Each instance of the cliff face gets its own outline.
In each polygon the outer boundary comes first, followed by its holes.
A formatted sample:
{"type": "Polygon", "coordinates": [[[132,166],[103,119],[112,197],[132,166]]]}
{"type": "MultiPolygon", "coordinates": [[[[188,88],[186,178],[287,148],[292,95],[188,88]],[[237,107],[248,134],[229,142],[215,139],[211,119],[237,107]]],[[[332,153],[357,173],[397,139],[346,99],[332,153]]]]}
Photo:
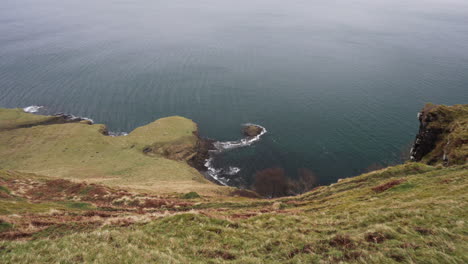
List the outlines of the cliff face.
{"type": "Polygon", "coordinates": [[[212,140],[203,138],[199,136],[198,132],[196,129],[189,138],[189,139],[166,142],[157,142],[153,144],[148,145],[142,149],[143,153],[149,156],[161,156],[171,160],[188,162],[187,163],[191,166],[195,168],[200,171],[206,171],[205,161],[209,158],[209,151],[214,149],[213,142],[212,140]]]}
{"type": "Polygon", "coordinates": [[[468,105],[458,105],[450,106],[427,104],[418,115],[420,123],[419,131],[417,135],[411,151],[411,160],[424,162],[428,164],[436,164],[441,163],[447,166],[466,163],[468,151],[468,105]]]}

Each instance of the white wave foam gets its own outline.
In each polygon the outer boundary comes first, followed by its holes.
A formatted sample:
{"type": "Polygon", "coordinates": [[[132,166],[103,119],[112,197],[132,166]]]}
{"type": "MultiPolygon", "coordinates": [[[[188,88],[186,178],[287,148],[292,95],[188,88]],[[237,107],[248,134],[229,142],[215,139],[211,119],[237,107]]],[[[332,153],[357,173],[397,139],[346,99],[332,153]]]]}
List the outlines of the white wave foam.
{"type": "Polygon", "coordinates": [[[225,174],[230,175],[234,175],[238,173],[241,169],[237,167],[230,166],[226,172],[225,173],[225,174]]]}
{"type": "Polygon", "coordinates": [[[80,117],[81,119],[86,120],[92,123],[93,124],[94,124],[94,120],[90,118],[84,117],[80,117]]]}
{"type": "Polygon", "coordinates": [[[112,137],[122,136],[126,136],[129,134],[125,132],[114,132],[110,131],[109,130],[108,135],[112,137]]]}
{"type": "Polygon", "coordinates": [[[206,173],[212,178],[221,184],[226,186],[229,184],[227,184],[230,180],[229,178],[221,177],[223,175],[228,175],[232,176],[236,174],[240,171],[240,168],[231,166],[226,169],[220,168],[215,168],[212,164],[213,158],[210,158],[206,160],[205,165],[208,169],[206,173]]]}
{"type": "Polygon", "coordinates": [[[94,120],[90,118],[86,117],[82,117],[69,114],[66,114],[64,115],[67,119],[72,120],[85,120],[91,122],[93,124],[94,124],[94,120]]]}
{"type": "Polygon", "coordinates": [[[33,106],[30,106],[23,108],[23,111],[29,113],[34,113],[38,112],[42,107],[43,109],[43,106],[31,105],[33,106]]]}
{"type": "Polygon", "coordinates": [[[208,158],[210,159],[207,159],[204,165],[207,167],[207,175],[209,176],[221,184],[227,186],[227,181],[219,177],[222,170],[223,169],[216,169],[212,164],[213,158],[208,158]]]}
{"type": "Polygon", "coordinates": [[[258,135],[253,137],[247,137],[240,140],[234,141],[229,141],[221,142],[219,141],[214,143],[215,148],[220,152],[231,149],[249,146],[256,142],[260,140],[261,138],[267,131],[264,127],[259,125],[247,123],[248,124],[244,124],[244,126],[253,125],[257,126],[261,128],[262,128],[262,132],[258,135]]]}
{"type": "MultiPolygon", "coordinates": [[[[248,123],[242,125],[245,126],[254,125],[262,128],[262,132],[258,135],[253,137],[248,137],[235,141],[226,141],[222,142],[220,141],[213,143],[213,144],[216,149],[211,152],[218,153],[232,149],[249,146],[256,142],[260,140],[261,138],[267,131],[265,127],[254,124],[248,123]]],[[[231,176],[235,175],[240,172],[241,168],[231,166],[226,169],[222,168],[215,168],[212,163],[214,158],[212,156],[206,160],[204,165],[207,169],[206,174],[218,182],[223,185],[227,185],[230,180],[229,178],[222,177],[222,175],[227,175],[231,176]]]]}

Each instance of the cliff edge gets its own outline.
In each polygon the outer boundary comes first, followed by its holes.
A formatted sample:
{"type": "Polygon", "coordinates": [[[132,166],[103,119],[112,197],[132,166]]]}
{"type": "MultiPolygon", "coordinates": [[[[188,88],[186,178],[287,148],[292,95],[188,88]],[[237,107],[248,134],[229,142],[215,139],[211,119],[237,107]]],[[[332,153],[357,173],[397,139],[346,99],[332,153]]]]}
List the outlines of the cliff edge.
{"type": "Polygon", "coordinates": [[[0,169],[10,169],[36,173],[47,176],[75,180],[82,180],[119,187],[127,187],[163,193],[196,191],[206,195],[216,195],[229,192],[232,188],[219,186],[208,181],[196,168],[202,169],[204,159],[207,154],[209,144],[198,136],[198,127],[192,120],[178,116],[162,118],[146,125],[135,129],[126,136],[109,136],[105,125],[76,120],[71,121],[62,116],[45,116],[26,113],[21,109],[0,109],[0,169]]]}
{"type": "Polygon", "coordinates": [[[418,113],[418,117],[420,124],[419,131],[417,135],[411,151],[411,160],[416,161],[420,161],[429,164],[442,164],[446,166],[452,165],[463,164],[467,163],[468,153],[468,105],[460,105],[448,106],[442,105],[426,104],[420,113],[418,113]]]}

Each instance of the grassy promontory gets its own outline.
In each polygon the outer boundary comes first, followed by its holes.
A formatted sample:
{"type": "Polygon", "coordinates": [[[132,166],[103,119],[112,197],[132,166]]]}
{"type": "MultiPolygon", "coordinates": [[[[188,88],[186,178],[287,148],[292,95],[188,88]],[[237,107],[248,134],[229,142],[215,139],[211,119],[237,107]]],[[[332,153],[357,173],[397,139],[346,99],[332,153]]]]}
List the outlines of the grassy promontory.
{"type": "Polygon", "coordinates": [[[113,137],[105,135],[107,130],[104,125],[96,124],[91,125],[85,122],[54,122],[58,118],[54,116],[42,116],[23,112],[22,109],[0,109],[0,164],[0,168],[17,170],[27,172],[32,172],[46,176],[106,184],[112,186],[126,187],[164,193],[196,191],[202,194],[210,195],[225,194],[232,189],[213,184],[207,180],[198,171],[187,164],[188,160],[197,154],[197,145],[200,139],[197,135],[197,126],[192,120],[176,116],[159,119],[145,126],[137,128],[126,136],[113,137]]]}
{"type": "MultiPolygon", "coordinates": [[[[69,124],[34,126],[28,128],[8,129],[0,132],[2,160],[0,174],[0,263],[7,263],[295,263],[468,263],[468,244],[467,211],[468,176],[466,127],[456,125],[468,121],[468,112],[458,112],[447,124],[455,129],[444,130],[428,144],[436,147],[426,153],[419,162],[412,162],[341,180],[335,184],[318,187],[300,196],[271,199],[252,199],[222,195],[197,195],[188,191],[198,191],[198,180],[191,189],[189,183],[182,194],[150,191],[139,183],[127,184],[125,171],[119,179],[107,180],[81,176],[74,171],[81,163],[73,161],[68,168],[67,163],[73,158],[84,159],[85,140],[76,142],[77,151],[73,156],[57,157],[51,152],[42,158],[45,163],[55,165],[51,170],[24,151],[29,143],[36,145],[30,149],[45,151],[62,150],[66,141],[75,129],[68,129],[69,124]],[[46,129],[66,125],[63,138],[58,131],[47,137],[36,132],[29,138],[22,129],[46,129]],[[445,150],[445,155],[438,152],[439,141],[448,138],[457,144],[445,150]],[[23,161],[23,157],[35,165],[24,169],[28,163],[23,161]],[[46,141],[50,143],[62,139],[48,148],[46,141]],[[19,130],[17,139],[12,131],[19,130]],[[8,149],[11,157],[5,156],[8,149]],[[455,158],[456,162],[446,162],[455,158]],[[74,181],[60,179],[66,177],[74,181]]],[[[130,137],[94,139],[103,149],[109,148],[121,157],[140,155],[150,159],[166,159],[167,153],[154,151],[161,146],[169,146],[161,140],[147,140],[154,129],[149,127],[130,137]],[[116,150],[130,152],[124,155],[116,150]],[[145,148],[149,154],[141,154],[145,148]]],[[[187,129],[183,136],[170,139],[178,144],[194,144],[188,136],[195,130],[187,129]]],[[[113,171],[107,160],[103,168],[91,162],[94,171],[113,171]]],[[[93,135],[100,131],[99,126],[84,125],[82,129],[93,135]]],[[[446,117],[453,112],[431,108],[446,117]]],[[[138,172],[129,170],[131,177],[139,181],[138,172]]],[[[189,166],[183,161],[167,160],[184,166],[189,166]]],[[[155,178],[154,184],[165,184],[161,178],[155,178]]],[[[132,159],[126,166],[130,166],[139,159],[132,159]]],[[[175,176],[167,179],[177,181],[175,176]]],[[[147,183],[152,180],[142,177],[147,183]]]]}

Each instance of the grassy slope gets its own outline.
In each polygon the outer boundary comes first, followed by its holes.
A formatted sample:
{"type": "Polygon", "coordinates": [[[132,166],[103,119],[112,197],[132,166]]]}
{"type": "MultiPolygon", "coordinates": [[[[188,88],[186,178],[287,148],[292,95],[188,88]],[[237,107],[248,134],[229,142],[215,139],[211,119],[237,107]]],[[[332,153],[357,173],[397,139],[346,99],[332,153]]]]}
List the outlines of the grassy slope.
{"type": "Polygon", "coordinates": [[[0,131],[4,129],[12,129],[20,127],[25,126],[41,123],[46,123],[46,122],[54,120],[54,116],[45,116],[29,114],[25,113],[22,109],[4,109],[0,108],[0,131]]]}
{"type": "MultiPolygon", "coordinates": [[[[182,214],[164,208],[155,219],[144,213],[135,214],[133,223],[127,226],[100,225],[89,230],[77,229],[76,225],[50,227],[29,241],[0,241],[0,262],[9,263],[59,262],[68,263],[81,261],[103,263],[268,263],[360,262],[373,263],[466,263],[468,259],[467,197],[468,187],[468,169],[466,165],[447,168],[430,166],[417,163],[410,163],[344,180],[330,186],[321,187],[301,196],[270,200],[237,200],[224,201],[212,198],[196,198],[185,210],[193,210],[182,214]],[[400,182],[387,190],[373,191],[376,186],[387,186],[389,182],[400,182]],[[41,237],[53,237],[48,240],[41,237]]],[[[44,206],[54,208],[52,203],[44,201],[44,206]]]]}
{"type": "MultiPolygon", "coordinates": [[[[107,201],[108,193],[100,198],[87,195],[89,186],[69,187],[62,196],[54,196],[46,188],[42,198],[35,198],[36,188],[42,188],[47,178],[22,172],[0,171],[0,236],[7,239],[0,242],[0,263],[84,262],[103,263],[330,263],[340,262],[379,263],[468,263],[467,195],[468,191],[468,167],[466,163],[449,167],[426,165],[422,163],[409,163],[343,180],[329,186],[322,186],[300,196],[270,200],[227,197],[202,197],[183,201],[177,196],[146,197],[146,194],[131,194],[120,191],[109,191],[117,196],[107,201]],[[147,208],[141,205],[145,199],[152,200],[147,208]],[[25,188],[33,188],[31,193],[24,192],[25,188]],[[7,240],[14,235],[15,240],[7,240]]],[[[125,177],[148,183],[152,180],[144,169],[161,158],[141,155],[141,151],[147,144],[155,145],[150,130],[128,136],[129,141],[97,135],[101,127],[67,124],[53,130],[53,125],[11,130],[0,133],[0,142],[6,142],[9,147],[0,146],[0,154],[7,161],[0,161],[0,166],[15,168],[30,166],[28,170],[52,176],[64,176],[76,179],[90,179],[103,176],[112,178],[103,182],[121,186],[126,186],[125,177]],[[89,157],[96,148],[114,157],[89,157]],[[133,156],[143,156],[147,165],[141,164],[141,171],[135,170],[140,159],[133,156]],[[48,155],[35,157],[34,151],[42,152],[48,155]],[[71,146],[70,153],[56,154],[71,146]],[[127,166],[128,171],[122,171],[119,166],[127,166]],[[111,174],[120,168],[121,175],[111,174]],[[100,159],[99,164],[93,162],[93,158],[100,159]]],[[[453,125],[450,136],[452,142],[464,141],[466,126],[453,125]]],[[[463,161],[468,156],[466,145],[462,144],[449,150],[463,161]]],[[[191,144],[191,139],[182,137],[169,139],[178,143],[191,144]]],[[[461,118],[457,115],[456,124],[464,124],[465,113],[461,118]]],[[[153,181],[162,184],[164,177],[177,181],[168,175],[153,181]]],[[[185,190],[198,188],[187,183],[185,190]]]]}
{"type": "MultiPolygon", "coordinates": [[[[147,146],[159,143],[183,143],[190,147],[196,145],[197,137],[192,133],[197,130],[195,122],[181,117],[171,117],[158,120],[146,126],[138,128],[125,137],[112,137],[104,135],[100,132],[106,128],[102,125],[89,125],[81,123],[51,124],[5,130],[0,132],[0,168],[27,171],[49,176],[96,182],[103,182],[112,186],[124,186],[145,189],[158,192],[185,192],[189,190],[195,190],[201,193],[222,193],[226,189],[210,183],[196,170],[188,165],[183,161],[174,161],[158,155],[149,156],[143,154],[142,150],[147,146]]],[[[14,128],[26,123],[31,126],[36,121],[42,121],[48,117],[25,113],[18,109],[1,109],[0,114],[0,127],[14,128]]]]}

